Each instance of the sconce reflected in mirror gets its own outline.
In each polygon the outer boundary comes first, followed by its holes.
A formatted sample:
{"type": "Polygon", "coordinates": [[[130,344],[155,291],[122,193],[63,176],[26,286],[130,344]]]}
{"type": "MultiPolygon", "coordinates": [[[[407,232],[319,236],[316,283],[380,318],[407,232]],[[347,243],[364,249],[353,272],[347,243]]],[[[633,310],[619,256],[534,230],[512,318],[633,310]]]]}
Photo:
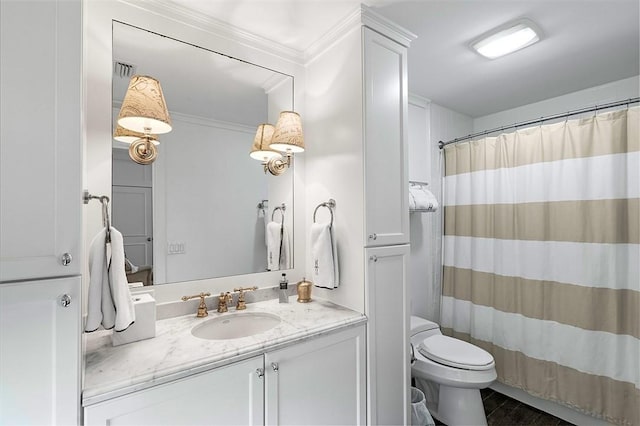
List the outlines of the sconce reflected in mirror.
{"type": "MultiPolygon", "coordinates": [[[[125,128],[117,124],[114,132],[113,137],[117,141],[129,144],[133,143],[137,140],[145,137],[145,133],[136,132],[125,128]]],[[[159,143],[157,135],[150,134],[149,136],[152,143],[157,146],[159,143]]]]}
{"type": "Polygon", "coordinates": [[[301,119],[298,113],[291,111],[282,111],[279,116],[276,126],[269,124],[259,124],[250,155],[253,158],[263,162],[265,174],[267,171],[276,177],[281,174],[291,165],[293,153],[300,153],[304,151],[305,147],[301,119]]]}
{"type": "Polygon", "coordinates": [[[169,133],[172,129],[171,122],[166,104],[159,81],[150,76],[134,75],[131,79],[121,107],[117,121],[118,125],[114,133],[114,138],[117,140],[130,142],[129,153],[132,160],[139,164],[149,164],[156,160],[157,154],[158,134],[169,133]],[[133,141],[130,140],[137,136],[133,141]]]}

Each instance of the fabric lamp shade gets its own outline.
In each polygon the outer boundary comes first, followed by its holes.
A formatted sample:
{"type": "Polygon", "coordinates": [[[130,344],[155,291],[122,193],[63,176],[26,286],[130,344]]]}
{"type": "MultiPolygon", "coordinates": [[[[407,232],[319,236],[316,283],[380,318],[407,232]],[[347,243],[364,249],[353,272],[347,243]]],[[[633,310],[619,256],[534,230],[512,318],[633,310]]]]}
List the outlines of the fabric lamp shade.
{"type": "Polygon", "coordinates": [[[121,107],[117,122],[119,125],[127,129],[142,133],[164,134],[172,130],[171,122],[167,107],[159,81],[152,77],[138,75],[134,75],[131,79],[121,107]]]}
{"type": "Polygon", "coordinates": [[[259,125],[256,133],[250,154],[251,158],[262,161],[267,161],[275,157],[281,157],[280,153],[270,148],[269,145],[275,130],[275,126],[265,123],[259,125]]]}
{"type": "Polygon", "coordinates": [[[285,152],[288,151],[295,153],[303,152],[305,148],[301,119],[298,113],[291,111],[284,111],[280,113],[275,129],[275,131],[270,146],[271,149],[285,152]]]}
{"type": "MultiPolygon", "coordinates": [[[[125,128],[117,124],[113,136],[114,139],[120,142],[127,143],[132,143],[137,140],[146,137],[146,135],[142,133],[133,131],[125,128]]],[[[156,135],[150,134],[148,136],[151,142],[155,145],[160,145],[156,135]]]]}

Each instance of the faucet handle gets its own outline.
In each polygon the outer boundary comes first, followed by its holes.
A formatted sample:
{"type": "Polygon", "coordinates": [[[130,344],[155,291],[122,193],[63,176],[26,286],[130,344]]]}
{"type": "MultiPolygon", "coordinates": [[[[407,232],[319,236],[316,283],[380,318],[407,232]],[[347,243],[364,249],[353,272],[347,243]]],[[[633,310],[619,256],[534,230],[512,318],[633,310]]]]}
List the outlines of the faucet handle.
{"type": "Polygon", "coordinates": [[[258,289],[257,285],[252,287],[240,288],[234,288],[233,291],[239,293],[238,298],[236,309],[237,310],[245,310],[246,308],[246,303],[244,297],[244,292],[247,291],[254,291],[258,289]]]}
{"type": "Polygon", "coordinates": [[[198,307],[197,314],[196,316],[199,318],[206,317],[208,314],[207,307],[205,301],[205,297],[211,296],[211,293],[207,292],[208,293],[201,292],[201,293],[197,295],[187,296],[183,296],[180,300],[186,301],[190,300],[194,298],[200,298],[200,303],[198,307]]]}

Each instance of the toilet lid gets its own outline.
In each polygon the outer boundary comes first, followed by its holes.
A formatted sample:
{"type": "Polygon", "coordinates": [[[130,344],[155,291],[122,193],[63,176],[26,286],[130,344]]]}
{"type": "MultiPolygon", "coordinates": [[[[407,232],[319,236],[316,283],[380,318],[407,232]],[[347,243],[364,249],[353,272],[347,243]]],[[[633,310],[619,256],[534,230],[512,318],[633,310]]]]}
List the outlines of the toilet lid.
{"type": "Polygon", "coordinates": [[[442,335],[435,335],[425,339],[418,347],[419,352],[428,359],[451,367],[472,370],[485,370],[494,367],[494,360],[491,354],[480,348],[471,344],[457,339],[442,335]]]}

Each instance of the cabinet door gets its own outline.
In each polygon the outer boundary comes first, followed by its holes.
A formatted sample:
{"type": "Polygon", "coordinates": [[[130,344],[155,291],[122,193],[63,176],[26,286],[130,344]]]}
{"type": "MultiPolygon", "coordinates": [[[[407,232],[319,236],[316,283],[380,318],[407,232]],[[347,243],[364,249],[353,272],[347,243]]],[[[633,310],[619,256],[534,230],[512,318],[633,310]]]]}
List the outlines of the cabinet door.
{"type": "Polygon", "coordinates": [[[2,65],[0,76],[0,202],[0,281],[76,275],[80,275],[80,251],[82,195],[81,184],[81,54],[82,50],[81,5],[80,0],[53,0],[49,1],[0,1],[0,61],[2,65]],[[61,259],[66,252],[74,259],[65,267],[61,259]]]}
{"type": "Polygon", "coordinates": [[[277,351],[265,354],[265,374],[266,380],[265,405],[266,425],[361,425],[365,423],[365,379],[364,326],[348,330],[316,339],[277,351]]]}
{"type": "Polygon", "coordinates": [[[179,380],[85,407],[84,412],[84,425],[134,425],[138,426],[147,425],[263,425],[263,415],[264,382],[262,373],[263,365],[263,356],[252,358],[179,380]]]}
{"type": "Polygon", "coordinates": [[[367,325],[368,367],[368,412],[370,424],[399,425],[409,424],[410,371],[409,366],[409,315],[406,276],[409,249],[408,245],[364,249],[367,263],[365,274],[365,312],[369,320],[367,325]]]}
{"type": "Polygon", "coordinates": [[[407,161],[408,131],[408,115],[406,59],[407,51],[405,47],[369,29],[364,28],[364,73],[365,135],[364,149],[365,155],[365,246],[380,246],[409,243],[408,185],[407,161]]]}
{"type": "Polygon", "coordinates": [[[46,425],[58,424],[71,425],[79,423],[80,320],[81,288],[80,277],[0,284],[0,424],[5,425],[21,424],[46,425]],[[69,301],[66,307],[61,304],[63,300],[69,301]]]}

